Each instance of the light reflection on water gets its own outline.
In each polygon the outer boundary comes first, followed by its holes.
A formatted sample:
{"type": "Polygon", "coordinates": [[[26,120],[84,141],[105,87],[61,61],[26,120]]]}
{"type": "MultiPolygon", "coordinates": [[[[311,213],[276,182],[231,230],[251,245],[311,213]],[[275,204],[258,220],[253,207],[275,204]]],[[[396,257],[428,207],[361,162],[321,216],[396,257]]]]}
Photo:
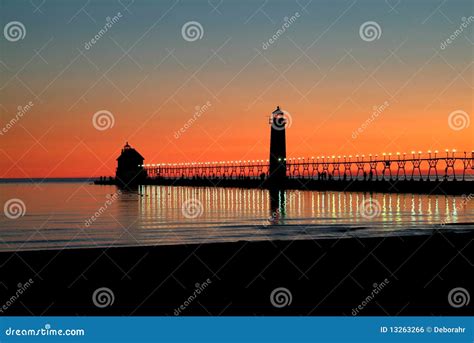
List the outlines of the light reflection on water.
{"type": "Polygon", "coordinates": [[[305,191],[272,191],[257,189],[201,188],[160,186],[141,186],[135,191],[123,191],[113,202],[111,196],[118,190],[113,186],[98,186],[82,183],[44,183],[36,187],[26,184],[10,184],[0,185],[0,196],[1,204],[12,198],[22,199],[26,206],[26,216],[13,220],[2,216],[0,220],[0,250],[17,250],[125,245],[155,245],[200,243],[245,240],[333,238],[355,236],[360,237],[420,234],[442,223],[461,223],[466,225],[445,226],[441,229],[471,229],[470,223],[474,223],[474,202],[462,197],[433,195],[349,193],[305,191]],[[375,215],[371,217],[361,209],[368,203],[375,209],[375,215]],[[183,204],[192,199],[193,206],[190,214],[183,210],[183,204]],[[92,216],[96,219],[88,226],[84,223],[92,216]],[[105,206],[107,199],[112,204],[105,206]]]}

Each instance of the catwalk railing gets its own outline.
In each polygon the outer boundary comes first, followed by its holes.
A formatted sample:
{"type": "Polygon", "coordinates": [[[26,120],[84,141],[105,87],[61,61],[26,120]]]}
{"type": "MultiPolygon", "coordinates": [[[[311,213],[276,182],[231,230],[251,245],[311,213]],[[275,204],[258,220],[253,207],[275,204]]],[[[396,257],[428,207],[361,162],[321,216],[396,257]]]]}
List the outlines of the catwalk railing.
{"type": "MultiPolygon", "coordinates": [[[[441,155],[436,151],[423,154],[422,152],[413,152],[409,154],[385,154],[379,155],[320,156],[308,158],[289,158],[282,162],[286,162],[286,173],[289,178],[304,178],[322,180],[364,180],[368,181],[385,180],[471,180],[474,176],[474,151],[461,153],[454,151],[447,151],[441,155]]],[[[266,179],[269,175],[269,160],[248,160],[242,161],[201,162],[146,164],[142,166],[147,172],[149,178],[188,179],[196,178],[251,179],[266,179]]]]}

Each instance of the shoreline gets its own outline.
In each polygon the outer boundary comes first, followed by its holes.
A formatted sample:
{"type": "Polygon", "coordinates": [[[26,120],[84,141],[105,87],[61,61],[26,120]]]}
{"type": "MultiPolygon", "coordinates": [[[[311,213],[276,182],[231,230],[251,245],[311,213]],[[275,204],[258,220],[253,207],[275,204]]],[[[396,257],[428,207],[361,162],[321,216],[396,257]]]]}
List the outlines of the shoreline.
{"type": "Polygon", "coordinates": [[[403,237],[334,239],[219,243],[194,245],[123,247],[14,252],[1,252],[0,257],[6,290],[1,293],[6,300],[17,284],[33,278],[34,283],[21,298],[21,303],[14,303],[3,315],[174,315],[174,311],[192,294],[197,285],[209,279],[209,287],[187,307],[179,315],[314,315],[349,315],[370,294],[374,287],[387,279],[387,285],[374,300],[367,303],[356,315],[473,315],[472,307],[454,308],[447,303],[447,294],[455,287],[469,288],[473,262],[468,251],[473,248],[474,231],[458,233],[437,231],[430,235],[403,237]],[[91,300],[94,291],[105,286],[114,293],[115,303],[107,308],[96,307],[91,300]],[[269,297],[272,291],[282,286],[292,293],[292,304],[283,308],[272,307],[269,297]]]}
{"type": "MultiPolygon", "coordinates": [[[[465,234],[474,231],[474,223],[464,222],[466,223],[449,223],[441,225],[439,224],[428,227],[411,227],[398,231],[394,231],[387,233],[378,233],[371,236],[361,236],[350,234],[370,227],[365,226],[359,226],[329,225],[319,228],[324,229],[333,226],[337,226],[340,234],[336,237],[332,236],[323,236],[313,237],[300,235],[295,239],[290,237],[286,238],[262,238],[250,240],[246,239],[238,239],[226,241],[211,241],[205,238],[205,242],[197,242],[187,243],[183,242],[159,244],[128,244],[130,245],[109,244],[89,246],[78,246],[26,248],[19,250],[12,249],[10,250],[0,250],[0,254],[5,253],[51,252],[57,252],[79,250],[88,250],[99,249],[103,250],[116,249],[139,249],[170,248],[184,246],[205,246],[219,244],[238,244],[257,243],[280,242],[309,241],[344,240],[357,239],[355,240],[398,238],[402,239],[413,237],[426,237],[435,234],[438,230],[442,230],[444,234],[465,234]],[[417,231],[411,234],[410,231],[417,231]],[[434,228],[437,226],[443,228],[434,228]]],[[[283,224],[276,227],[281,228],[296,226],[304,226],[309,229],[309,226],[296,224],[291,225],[283,224]]]]}

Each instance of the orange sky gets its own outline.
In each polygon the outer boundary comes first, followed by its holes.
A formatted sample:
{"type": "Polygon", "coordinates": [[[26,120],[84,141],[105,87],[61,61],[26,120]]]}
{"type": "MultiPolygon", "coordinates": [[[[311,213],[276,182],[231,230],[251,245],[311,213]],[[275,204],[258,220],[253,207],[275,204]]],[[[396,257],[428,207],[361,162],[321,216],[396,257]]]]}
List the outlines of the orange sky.
{"type": "MultiPolygon", "coordinates": [[[[344,11],[344,7],[331,9],[327,19],[314,8],[308,9],[319,19],[317,27],[312,17],[303,16],[279,42],[265,51],[260,46],[278,26],[261,18],[243,27],[241,17],[228,17],[229,25],[213,30],[219,17],[201,18],[206,29],[203,40],[193,43],[185,42],[180,35],[182,10],[177,9],[176,18],[151,31],[125,57],[111,38],[125,47],[132,46],[147,28],[140,21],[117,23],[117,29],[83,56],[77,53],[83,41],[97,31],[82,15],[77,18],[77,31],[68,36],[52,24],[45,23],[41,29],[28,31],[27,40],[15,43],[1,41],[0,58],[9,68],[0,68],[2,84],[0,95],[1,127],[5,127],[15,115],[17,107],[32,101],[34,106],[0,137],[0,177],[85,177],[115,174],[115,160],[126,140],[145,157],[147,163],[258,159],[267,159],[269,151],[269,114],[279,105],[291,114],[292,124],[287,131],[288,157],[421,151],[453,149],[470,152],[473,148],[474,124],[454,131],[447,121],[451,112],[461,110],[470,118],[473,112],[474,69],[470,44],[462,38],[444,51],[439,50],[439,40],[452,30],[452,25],[434,19],[423,26],[416,17],[386,18],[386,9],[380,4],[380,21],[385,29],[380,41],[363,42],[358,35],[359,25],[367,19],[360,11],[350,11],[314,45],[309,44],[344,11]],[[100,110],[111,111],[115,126],[103,131],[96,130],[92,123],[93,114],[100,110]],[[194,114],[195,108],[208,102],[212,105],[177,139],[173,136],[194,114]],[[352,134],[372,115],[373,107],[382,105],[386,100],[390,105],[354,139],[352,134]],[[47,64],[33,53],[50,40],[54,32],[54,38],[41,53],[47,64]],[[304,56],[294,43],[303,48],[310,47],[304,56]]],[[[463,11],[454,8],[447,14],[454,18],[463,11]]]]}

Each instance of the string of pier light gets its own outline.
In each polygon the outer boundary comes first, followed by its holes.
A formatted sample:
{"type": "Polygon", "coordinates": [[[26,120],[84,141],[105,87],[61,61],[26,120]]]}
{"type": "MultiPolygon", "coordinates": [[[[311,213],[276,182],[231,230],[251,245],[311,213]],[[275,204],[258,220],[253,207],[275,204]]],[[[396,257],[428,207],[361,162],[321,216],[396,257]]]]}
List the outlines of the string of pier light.
{"type": "MultiPolygon", "coordinates": [[[[379,154],[368,154],[368,161],[365,154],[347,155],[326,155],[307,157],[299,157],[279,159],[280,163],[283,160],[290,164],[317,163],[345,163],[370,162],[374,163],[379,162],[384,163],[392,161],[424,161],[435,160],[458,159],[474,159],[474,149],[469,153],[465,151],[463,153],[464,156],[460,156],[456,149],[445,149],[443,154],[438,150],[427,150],[426,152],[413,150],[409,153],[405,153],[396,152],[395,154],[383,152],[380,159],[379,154]],[[423,154],[427,157],[422,157],[423,154]]],[[[150,167],[174,167],[178,168],[189,167],[224,166],[237,166],[241,165],[252,166],[259,166],[270,163],[268,159],[264,160],[238,160],[232,161],[196,162],[164,163],[147,164],[139,165],[139,167],[149,168],[150,167]]]]}
{"type": "Polygon", "coordinates": [[[192,167],[196,166],[217,165],[233,165],[245,163],[256,163],[260,165],[263,165],[263,163],[269,163],[269,160],[241,160],[237,161],[226,161],[204,162],[191,162],[171,163],[167,163],[147,164],[139,165],[139,167],[192,167]]]}

